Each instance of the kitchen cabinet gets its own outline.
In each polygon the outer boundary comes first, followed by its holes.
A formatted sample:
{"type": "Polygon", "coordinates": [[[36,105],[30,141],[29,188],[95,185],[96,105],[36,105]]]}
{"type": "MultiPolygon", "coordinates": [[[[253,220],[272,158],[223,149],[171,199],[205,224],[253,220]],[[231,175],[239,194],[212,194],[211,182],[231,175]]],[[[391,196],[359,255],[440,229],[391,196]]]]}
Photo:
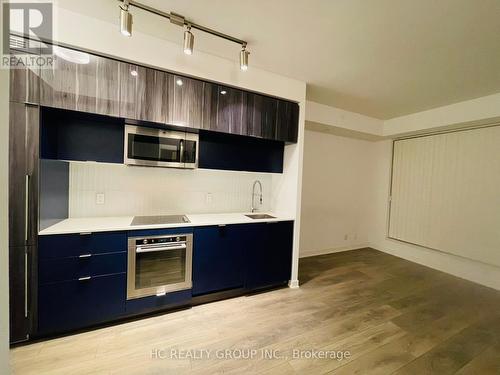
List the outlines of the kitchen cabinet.
{"type": "Polygon", "coordinates": [[[54,61],[52,69],[40,69],[40,104],[46,106],[114,116],[119,116],[120,99],[119,72],[120,65],[119,61],[57,46],[53,47],[57,50],[54,54],[54,61]]]}
{"type": "Polygon", "coordinates": [[[276,131],[276,120],[278,100],[273,98],[262,95],[249,93],[247,97],[247,123],[248,128],[247,134],[254,137],[270,139],[275,139],[276,131]]]}
{"type": "Polygon", "coordinates": [[[247,93],[241,90],[221,85],[206,83],[204,87],[204,100],[202,122],[201,128],[208,130],[230,134],[247,135],[247,107],[246,103],[247,97],[247,93]]]}
{"type": "Polygon", "coordinates": [[[127,239],[126,232],[106,232],[104,233],[90,233],[40,236],[39,240],[38,315],[38,335],[52,334],[81,328],[118,318],[125,313],[126,301],[127,239]]]}
{"type": "Polygon", "coordinates": [[[251,233],[252,243],[248,245],[249,250],[246,253],[245,259],[246,267],[246,287],[251,290],[260,289],[284,284],[290,280],[293,248],[293,221],[284,221],[282,222],[270,222],[262,224],[254,224],[249,230],[251,233]]]}
{"type": "Polygon", "coordinates": [[[205,169],[234,170],[241,171],[279,173],[283,173],[283,165],[284,143],[282,142],[252,137],[246,137],[215,132],[209,132],[202,130],[199,135],[199,154],[198,167],[205,169]]]}
{"type": "Polygon", "coordinates": [[[30,291],[33,280],[30,270],[35,259],[38,230],[38,190],[39,168],[39,110],[37,106],[20,103],[11,102],[9,118],[9,230],[10,307],[11,343],[26,340],[30,331],[31,317],[31,302],[34,296],[30,291]]]}
{"type": "Polygon", "coordinates": [[[298,127],[299,105],[296,103],[291,102],[282,100],[279,100],[277,104],[276,132],[275,139],[283,141],[288,142],[296,143],[298,135],[298,127]]]}
{"type": "Polygon", "coordinates": [[[169,102],[170,117],[167,122],[173,125],[181,126],[198,129],[202,127],[202,116],[204,97],[204,82],[195,79],[174,75],[173,96],[173,101],[169,102]]]}
{"type": "Polygon", "coordinates": [[[120,116],[125,118],[162,123],[167,123],[170,118],[170,107],[173,101],[173,75],[162,71],[121,62],[120,65],[120,116]]]}
{"type": "Polygon", "coordinates": [[[243,263],[244,247],[247,242],[247,237],[249,233],[246,225],[229,225],[225,226],[220,226],[198,227],[194,229],[193,277],[193,295],[200,295],[235,288],[243,287],[244,281],[243,263]]]}
{"type": "Polygon", "coordinates": [[[62,332],[81,328],[114,319],[125,313],[126,289],[126,273],[110,274],[61,282],[44,284],[39,286],[39,301],[38,334],[42,335],[62,332]]]}
{"type": "MultiPolygon", "coordinates": [[[[18,66],[9,70],[10,76],[10,101],[13,102],[37,104],[39,103],[39,82],[38,77],[41,69],[37,66],[27,66],[23,64],[19,64],[18,66]]],[[[28,53],[22,46],[25,40],[21,38],[15,38],[19,42],[17,46],[11,42],[10,54],[21,58],[28,53]]],[[[30,42],[34,48],[39,48],[39,42],[31,41],[30,42]]],[[[33,58],[37,57],[37,54],[29,53],[28,57],[33,58]]]]}
{"type": "Polygon", "coordinates": [[[37,106],[10,102],[9,129],[9,246],[16,246],[35,245],[38,232],[37,222],[38,216],[38,205],[39,151],[39,110],[37,106]]]}
{"type": "Polygon", "coordinates": [[[124,124],[123,119],[94,114],[50,108],[42,108],[40,129],[41,135],[41,148],[40,153],[42,159],[74,161],[89,161],[115,163],[124,163],[124,124]]]}
{"type": "Polygon", "coordinates": [[[34,247],[29,246],[9,247],[9,286],[10,332],[10,343],[21,342],[27,340],[30,332],[30,280],[31,258],[34,253],[34,247]]]}
{"type": "Polygon", "coordinates": [[[39,259],[57,259],[69,257],[76,257],[89,254],[94,255],[121,252],[127,252],[127,236],[126,232],[105,232],[101,233],[92,233],[70,234],[39,236],[39,259]]]}

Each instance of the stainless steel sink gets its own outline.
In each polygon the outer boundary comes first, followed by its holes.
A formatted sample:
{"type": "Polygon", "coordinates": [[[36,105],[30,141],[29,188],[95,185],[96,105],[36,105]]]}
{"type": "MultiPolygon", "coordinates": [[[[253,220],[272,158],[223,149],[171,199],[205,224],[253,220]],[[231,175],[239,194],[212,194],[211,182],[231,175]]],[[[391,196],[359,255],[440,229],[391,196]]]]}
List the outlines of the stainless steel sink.
{"type": "Polygon", "coordinates": [[[247,214],[249,215],[244,215],[252,219],[275,219],[276,217],[266,214],[247,214]]]}

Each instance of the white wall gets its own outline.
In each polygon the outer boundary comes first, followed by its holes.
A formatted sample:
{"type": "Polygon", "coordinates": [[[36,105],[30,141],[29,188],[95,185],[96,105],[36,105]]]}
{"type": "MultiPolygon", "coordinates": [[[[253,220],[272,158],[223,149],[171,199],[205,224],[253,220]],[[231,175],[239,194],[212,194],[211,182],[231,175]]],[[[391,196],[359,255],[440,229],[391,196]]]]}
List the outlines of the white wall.
{"type": "MultiPolygon", "coordinates": [[[[272,174],[243,172],[206,170],[201,169],[186,170],[163,168],[133,167],[115,164],[87,163],[71,163],[69,183],[69,217],[85,217],[122,216],[147,215],[237,212],[250,212],[252,200],[252,185],[255,180],[261,181],[263,188],[263,205],[259,208],[263,211],[269,211],[273,209],[271,205],[272,187],[272,174]],[[105,193],[105,204],[96,204],[96,193],[105,193]],[[211,194],[211,201],[207,199],[207,194],[211,194]]],[[[254,203],[259,203],[257,198],[254,203]]]]}
{"type": "Polygon", "coordinates": [[[372,142],[306,130],[305,134],[303,185],[302,199],[300,253],[301,257],[323,253],[339,251],[367,246],[370,224],[370,218],[367,211],[370,203],[373,175],[372,169],[375,144],[372,142]]]}
{"type": "MultiPolygon", "coordinates": [[[[9,95],[9,72],[5,69],[0,69],[0,374],[6,374],[10,373],[9,366],[9,312],[8,305],[9,301],[8,282],[8,123],[9,109],[8,105],[9,95]]],[[[0,1],[0,20],[2,17],[3,1],[0,1]]],[[[0,41],[3,41],[2,34],[3,28],[0,28],[0,41]]]]}
{"type": "MultiPolygon", "coordinates": [[[[348,115],[334,108],[326,108],[322,105],[312,105],[308,103],[307,119],[313,121],[322,121],[320,126],[309,127],[323,130],[314,136],[306,136],[306,144],[304,158],[304,180],[301,249],[301,255],[320,251],[325,245],[334,251],[343,245],[320,234],[315,240],[312,235],[320,227],[324,225],[318,218],[324,204],[329,208],[322,215],[324,221],[329,215],[339,228],[351,228],[352,218],[349,214],[352,207],[347,208],[345,213],[339,212],[339,207],[348,206],[352,201],[344,202],[346,190],[339,189],[339,185],[333,185],[331,192],[338,194],[340,198],[332,203],[329,202],[328,191],[320,185],[324,178],[351,181],[356,177],[353,173],[359,166],[359,154],[352,158],[342,156],[350,154],[348,149],[336,157],[343,163],[332,162],[329,167],[322,170],[310,162],[309,155],[319,154],[317,150],[323,150],[324,157],[336,153],[338,149],[329,149],[324,145],[332,142],[325,133],[330,127],[332,132],[339,133],[337,128],[346,129],[346,133],[359,138],[358,131],[368,135],[367,139],[378,140],[372,136],[380,133],[380,123],[359,118],[357,114],[348,115]],[[313,251],[309,244],[315,241],[326,241],[315,245],[313,251]],[[353,123],[357,118],[364,123],[358,126],[353,123]],[[315,194],[323,195],[323,199],[316,199],[315,194]],[[315,201],[317,209],[312,208],[315,201]]],[[[367,204],[358,208],[358,212],[363,212],[368,218],[368,229],[360,232],[367,237],[368,245],[381,251],[485,285],[500,289],[500,268],[457,256],[393,240],[387,239],[388,202],[392,153],[392,140],[369,142],[350,139],[342,142],[344,146],[351,143],[350,148],[355,151],[362,142],[368,146],[363,151],[370,149],[371,160],[365,160],[365,167],[371,171],[371,178],[366,176],[365,182],[368,188],[370,196],[367,204]]],[[[402,135],[429,132],[442,129],[462,128],[464,126],[499,122],[500,94],[485,97],[390,120],[383,122],[383,136],[394,138],[402,135]]],[[[333,232],[333,237],[338,238],[342,230],[334,228],[329,224],[324,227],[333,232]]],[[[347,243],[346,248],[352,247],[347,243]]],[[[358,247],[366,245],[362,243],[358,247]]]]}

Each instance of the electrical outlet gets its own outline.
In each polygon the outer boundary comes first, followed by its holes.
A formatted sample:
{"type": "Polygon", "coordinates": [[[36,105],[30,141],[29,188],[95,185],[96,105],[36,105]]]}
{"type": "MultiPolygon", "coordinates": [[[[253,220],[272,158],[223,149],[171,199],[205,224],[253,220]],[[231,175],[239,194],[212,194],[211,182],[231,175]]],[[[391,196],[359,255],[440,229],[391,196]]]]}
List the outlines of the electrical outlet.
{"type": "Polygon", "coordinates": [[[344,240],[347,241],[348,239],[348,234],[345,234],[344,236],[344,240]]]}
{"type": "Polygon", "coordinates": [[[96,204],[99,205],[104,205],[105,203],[105,194],[103,193],[96,193],[96,204]]]}
{"type": "Polygon", "coordinates": [[[212,193],[207,193],[206,196],[206,204],[212,204],[213,198],[213,197],[212,193]]]}

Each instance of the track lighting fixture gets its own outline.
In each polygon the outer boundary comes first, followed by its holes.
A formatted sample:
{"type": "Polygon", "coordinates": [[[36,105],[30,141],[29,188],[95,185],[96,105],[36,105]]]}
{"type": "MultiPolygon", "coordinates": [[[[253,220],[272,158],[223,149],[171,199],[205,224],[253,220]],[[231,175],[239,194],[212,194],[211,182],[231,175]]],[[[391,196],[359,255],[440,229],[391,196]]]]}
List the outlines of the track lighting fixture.
{"type": "Polygon", "coordinates": [[[191,32],[191,28],[195,29],[232,42],[239,44],[242,48],[239,55],[240,63],[240,69],[245,72],[248,68],[248,57],[250,53],[246,50],[247,42],[207,27],[194,23],[187,19],[183,16],[172,12],[165,12],[134,0],[118,0],[120,3],[120,25],[121,33],[126,36],[131,36],[132,32],[132,15],[129,11],[129,7],[132,6],[142,10],[168,19],[173,24],[187,28],[184,32],[183,50],[185,54],[190,55],[193,53],[194,40],[194,36],[191,32]]]}
{"type": "Polygon", "coordinates": [[[191,26],[189,25],[188,24],[187,29],[184,33],[184,40],[183,49],[185,54],[190,55],[193,53],[194,37],[190,30],[191,30],[191,26]]]}
{"type": "Polygon", "coordinates": [[[248,70],[248,59],[249,53],[246,49],[246,44],[244,44],[243,46],[242,44],[242,49],[240,52],[240,68],[243,72],[244,71],[248,70]]]}
{"type": "Polygon", "coordinates": [[[128,0],[124,0],[122,4],[120,6],[120,30],[122,34],[122,35],[130,37],[132,33],[132,27],[133,19],[132,15],[129,11],[129,2],[128,0]]]}

